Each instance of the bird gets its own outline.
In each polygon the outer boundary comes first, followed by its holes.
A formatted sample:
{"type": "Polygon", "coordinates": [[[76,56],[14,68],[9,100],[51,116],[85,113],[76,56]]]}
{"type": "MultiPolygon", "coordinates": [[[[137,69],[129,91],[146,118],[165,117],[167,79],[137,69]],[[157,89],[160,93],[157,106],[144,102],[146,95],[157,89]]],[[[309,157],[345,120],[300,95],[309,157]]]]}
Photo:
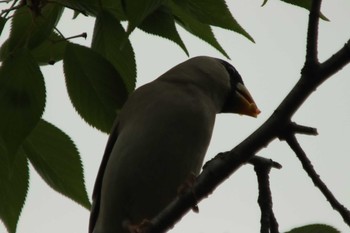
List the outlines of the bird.
{"type": "Polygon", "coordinates": [[[146,219],[151,219],[177,197],[179,187],[186,182],[190,174],[198,175],[201,169],[206,152],[210,142],[215,121],[216,113],[234,113],[256,117],[260,112],[251,95],[245,86],[240,75],[234,67],[226,61],[221,59],[207,56],[198,56],[189,59],[172,68],[156,79],[138,88],[131,94],[118,114],[111,131],[97,176],[93,192],[93,200],[90,216],[89,233],[130,233],[132,228],[146,219]]]}

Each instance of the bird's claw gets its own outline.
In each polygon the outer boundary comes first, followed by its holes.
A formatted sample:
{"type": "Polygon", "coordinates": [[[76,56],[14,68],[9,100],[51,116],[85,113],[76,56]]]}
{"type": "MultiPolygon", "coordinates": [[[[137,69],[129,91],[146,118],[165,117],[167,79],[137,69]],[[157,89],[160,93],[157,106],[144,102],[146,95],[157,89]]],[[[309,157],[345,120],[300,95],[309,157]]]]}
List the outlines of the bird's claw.
{"type": "Polygon", "coordinates": [[[142,233],[146,232],[146,231],[152,224],[153,223],[149,220],[147,219],[143,219],[141,223],[137,224],[126,223],[124,227],[128,230],[129,233],[142,233]]]}

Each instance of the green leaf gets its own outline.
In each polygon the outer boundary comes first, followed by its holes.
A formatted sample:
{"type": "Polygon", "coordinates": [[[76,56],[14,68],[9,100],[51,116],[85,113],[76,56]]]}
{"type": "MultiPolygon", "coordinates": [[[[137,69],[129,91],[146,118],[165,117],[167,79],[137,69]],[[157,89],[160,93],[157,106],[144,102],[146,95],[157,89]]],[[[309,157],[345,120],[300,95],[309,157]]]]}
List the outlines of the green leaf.
{"type": "Polygon", "coordinates": [[[23,144],[23,149],[28,158],[38,173],[48,185],[58,192],[70,198],[88,209],[90,208],[90,204],[84,183],[83,168],[78,150],[68,135],[67,135],[58,128],[51,124],[43,120],[41,120],[23,144]]]}
{"type": "Polygon", "coordinates": [[[1,205],[0,212],[0,217],[2,221],[5,225],[9,233],[15,233],[20,214],[26,199],[29,183],[29,172],[27,160],[22,150],[19,150],[19,152],[15,157],[14,161],[9,161],[8,156],[6,156],[6,150],[0,142],[0,201],[1,205]]]}
{"type": "Polygon", "coordinates": [[[4,27],[7,21],[7,19],[2,17],[0,17],[0,34],[1,36],[4,27]]]}
{"type": "MultiPolygon", "coordinates": [[[[312,0],[280,0],[286,3],[290,4],[303,8],[307,10],[310,10],[311,8],[312,0]]],[[[320,16],[320,18],[326,21],[329,21],[329,19],[321,13],[320,16]]],[[[267,1],[268,0],[265,0],[264,4],[262,5],[265,5],[267,1]]]]}
{"type": "MultiPolygon", "coordinates": [[[[64,55],[65,49],[66,46],[69,42],[60,36],[56,33],[53,32],[45,41],[38,46],[32,50],[31,51],[32,54],[35,59],[38,63],[40,65],[44,65],[53,64],[58,61],[62,60],[64,55]]],[[[0,56],[1,58],[1,54],[0,52],[0,56]]]]}
{"type": "Polygon", "coordinates": [[[63,61],[67,88],[71,101],[78,112],[86,122],[99,129],[105,132],[109,132],[116,115],[117,110],[121,108],[127,98],[127,91],[122,79],[119,74],[109,62],[98,53],[86,47],[70,43],[66,47],[65,53],[63,61]]]}
{"type": "Polygon", "coordinates": [[[125,40],[127,37],[123,27],[118,20],[109,13],[105,11],[101,11],[98,15],[96,19],[93,35],[91,48],[99,53],[107,59],[121,75],[126,85],[129,92],[134,91],[136,80],[136,65],[135,56],[131,44],[129,40],[125,40]]]}
{"type": "Polygon", "coordinates": [[[79,14],[97,16],[97,15],[100,11],[105,10],[112,14],[112,15],[120,20],[126,20],[126,16],[124,12],[122,1],[123,0],[67,0],[54,0],[54,1],[74,10],[73,20],[74,19],[79,15],[79,14]]]}
{"type": "Polygon", "coordinates": [[[129,21],[127,32],[129,34],[149,15],[164,3],[167,0],[122,0],[124,4],[127,17],[129,21]]]}
{"type": "Polygon", "coordinates": [[[71,19],[75,19],[79,16],[80,12],[76,10],[74,10],[73,18],[71,19]]]}
{"type": "Polygon", "coordinates": [[[7,39],[7,41],[6,39],[2,45],[1,44],[0,51],[0,60],[1,62],[5,60],[6,58],[10,53],[9,48],[9,39],[7,39]]]}
{"type": "Polygon", "coordinates": [[[102,8],[110,13],[115,17],[120,20],[125,20],[127,19],[124,11],[122,0],[100,0],[103,7],[102,8]]]}
{"type": "Polygon", "coordinates": [[[181,39],[180,36],[177,31],[175,24],[174,16],[172,14],[169,9],[164,6],[161,6],[155,11],[146,17],[143,21],[139,26],[139,28],[146,32],[166,38],[174,42],[180,46],[184,51],[188,56],[189,54],[185,45],[181,39]]]}
{"type": "Polygon", "coordinates": [[[331,226],[323,224],[312,224],[310,225],[303,226],[301,227],[295,228],[285,233],[339,233],[341,232],[331,226]]]}
{"type": "Polygon", "coordinates": [[[200,1],[196,0],[178,0],[173,2],[176,4],[189,14],[194,16],[202,23],[220,27],[226,29],[232,30],[244,36],[253,42],[254,42],[253,38],[242,28],[234,18],[230,12],[224,0],[204,0],[200,1]]]}
{"type": "Polygon", "coordinates": [[[212,46],[220,52],[226,57],[229,58],[229,57],[225,51],[220,45],[217,41],[209,25],[207,24],[202,23],[195,18],[193,18],[193,16],[176,5],[177,4],[169,4],[178,24],[183,27],[187,31],[203,40],[212,46]]]}
{"type": "MultiPolygon", "coordinates": [[[[31,53],[34,58],[39,65],[43,65],[54,64],[54,63],[63,59],[64,52],[66,46],[69,42],[60,36],[56,33],[53,32],[50,36],[39,45],[33,49],[32,48],[31,53]]],[[[10,55],[9,46],[9,40],[6,40],[2,45],[0,48],[0,61],[2,61],[6,59],[6,57],[10,55]]]]}
{"type": "Polygon", "coordinates": [[[43,76],[37,64],[27,49],[21,49],[23,50],[18,50],[13,54],[5,59],[0,68],[0,136],[10,156],[13,156],[26,137],[27,137],[40,119],[45,107],[45,85],[43,76]]]}
{"type": "Polygon", "coordinates": [[[40,14],[38,15],[33,12],[29,8],[25,6],[18,9],[16,11],[13,18],[9,40],[9,47],[10,53],[16,49],[25,47],[30,49],[34,48],[40,44],[51,35],[52,32],[62,14],[63,8],[56,4],[46,4],[42,9],[40,14]]]}
{"type": "Polygon", "coordinates": [[[90,15],[94,16],[101,10],[99,1],[97,0],[55,0],[53,1],[59,3],[59,4],[76,11],[85,15],[90,15]]]}

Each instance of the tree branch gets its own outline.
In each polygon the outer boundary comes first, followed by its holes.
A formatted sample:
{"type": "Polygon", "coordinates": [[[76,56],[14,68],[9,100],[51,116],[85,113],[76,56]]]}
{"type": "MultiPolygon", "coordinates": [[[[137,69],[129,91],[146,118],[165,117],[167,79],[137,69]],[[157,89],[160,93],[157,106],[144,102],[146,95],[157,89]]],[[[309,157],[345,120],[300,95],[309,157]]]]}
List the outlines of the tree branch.
{"type": "Polygon", "coordinates": [[[286,141],[291,148],[295,153],[302,164],[302,165],[304,169],[312,180],[314,184],[322,193],[326,198],[333,208],[334,209],[338,211],[343,218],[343,219],[350,227],[350,214],[349,210],[342,205],[335,197],[322,180],[313,167],[311,161],[307,158],[306,154],[301,147],[293,133],[290,133],[289,135],[285,137],[286,141]]]}
{"type": "MultiPolygon", "coordinates": [[[[321,0],[314,0],[309,17],[309,23],[307,37],[307,53],[305,65],[302,71],[301,77],[297,83],[269,118],[254,132],[237,146],[230,151],[219,154],[205,165],[202,172],[198,177],[192,189],[179,196],[162,211],[159,215],[152,219],[149,228],[144,231],[151,233],[164,232],[169,229],[186,214],[189,210],[203,199],[210,195],[215,189],[241,166],[249,162],[253,157],[257,153],[280,135],[282,128],[287,129],[290,125],[291,119],[294,114],[317,87],[321,85],[326,79],[350,62],[350,55],[349,42],[341,50],[336,53],[324,63],[319,65],[317,57],[317,44],[318,24],[321,0]],[[196,194],[194,199],[193,191],[196,194]]],[[[301,132],[305,133],[305,129],[302,129],[301,132]]]]}
{"type": "Polygon", "coordinates": [[[350,38],[345,45],[336,53],[333,55],[321,65],[320,70],[321,75],[323,80],[325,80],[326,79],[340,70],[346,65],[350,62],[350,38]]]}
{"type": "Polygon", "coordinates": [[[320,14],[321,0],[313,0],[309,15],[309,19],[307,35],[307,36],[306,59],[304,68],[305,67],[313,67],[318,64],[318,53],[317,49],[318,35],[318,27],[320,14]]]}
{"type": "Polygon", "coordinates": [[[255,166],[268,166],[273,168],[280,169],[282,168],[282,165],[277,162],[273,161],[273,160],[262,157],[255,155],[257,156],[253,156],[249,161],[249,163],[255,166]]]}
{"type": "Polygon", "coordinates": [[[290,122],[292,123],[289,123],[288,127],[286,127],[287,132],[293,132],[295,134],[302,134],[307,135],[314,136],[318,135],[317,129],[316,128],[300,125],[294,122],[290,122]]]}
{"type": "Polygon", "coordinates": [[[264,159],[264,160],[260,159],[261,157],[254,156],[252,159],[253,161],[254,169],[256,173],[258,181],[259,193],[258,201],[261,211],[261,221],[260,219],[261,224],[260,233],[278,233],[278,224],[273,212],[273,205],[269,179],[269,173],[272,167],[280,168],[281,168],[281,165],[271,160],[264,159]]]}

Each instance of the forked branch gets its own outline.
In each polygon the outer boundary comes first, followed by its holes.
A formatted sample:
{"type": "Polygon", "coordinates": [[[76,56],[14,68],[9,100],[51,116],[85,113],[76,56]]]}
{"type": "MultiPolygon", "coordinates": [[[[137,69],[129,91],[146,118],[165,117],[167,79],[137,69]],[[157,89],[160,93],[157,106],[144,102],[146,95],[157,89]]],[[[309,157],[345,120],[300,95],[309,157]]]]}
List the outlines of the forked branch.
{"type": "Polygon", "coordinates": [[[271,168],[281,168],[282,166],[274,161],[255,156],[249,161],[254,165],[254,169],[256,173],[258,181],[258,191],[259,189],[258,203],[260,207],[261,213],[261,221],[260,219],[261,224],[260,233],[277,233],[279,232],[278,228],[278,224],[273,211],[273,206],[271,190],[270,185],[269,175],[271,168]]]}
{"type": "Polygon", "coordinates": [[[315,186],[318,187],[323,194],[327,199],[333,208],[339,212],[343,218],[343,219],[350,227],[350,214],[349,210],[342,205],[335,197],[322,180],[315,170],[311,162],[306,155],[304,151],[301,147],[296,138],[293,134],[290,134],[290,135],[286,137],[286,141],[291,148],[295,153],[302,164],[302,165],[304,169],[312,180],[315,186]]]}
{"type": "MultiPolygon", "coordinates": [[[[281,136],[281,130],[290,130],[292,116],[317,87],[321,85],[324,81],[343,67],[350,62],[350,41],[341,49],[323,63],[318,63],[317,49],[318,25],[320,10],[321,0],[314,0],[310,11],[307,37],[306,60],[301,77],[297,83],[277,108],[267,121],[263,124],[253,133],[233,149],[230,151],[217,155],[216,158],[207,163],[199,176],[192,189],[178,197],[166,208],[157,216],[151,220],[151,226],[145,230],[149,233],[164,232],[168,230],[188,212],[192,207],[212,193],[217,187],[240,167],[250,161],[259,151],[265,147],[272,141],[281,136]],[[193,191],[196,195],[196,201],[194,198],[193,191]]],[[[296,125],[293,133],[302,133],[315,135],[317,130],[307,127],[303,127],[296,125]]],[[[348,211],[343,211],[342,216],[348,216],[348,211]]],[[[350,226],[350,221],[346,221],[350,226]]]]}

